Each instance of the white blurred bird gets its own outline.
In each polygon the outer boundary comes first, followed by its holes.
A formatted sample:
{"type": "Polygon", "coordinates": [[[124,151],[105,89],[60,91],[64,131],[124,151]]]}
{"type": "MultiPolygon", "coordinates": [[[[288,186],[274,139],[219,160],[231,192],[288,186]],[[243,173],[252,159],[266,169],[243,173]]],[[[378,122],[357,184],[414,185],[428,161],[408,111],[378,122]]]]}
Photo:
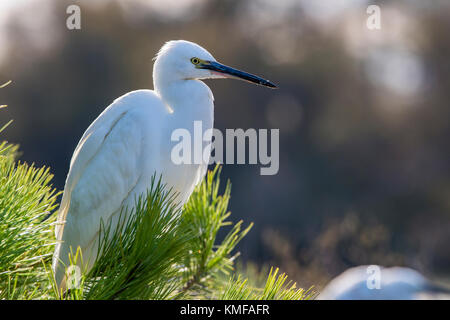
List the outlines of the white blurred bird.
{"type": "Polygon", "coordinates": [[[335,278],[325,287],[317,298],[319,300],[413,300],[436,299],[450,299],[450,291],[443,287],[439,287],[433,284],[415,270],[403,267],[379,268],[379,274],[373,273],[373,267],[367,266],[358,266],[347,270],[335,278]],[[374,281],[379,281],[376,286],[374,281]]]}
{"type": "MultiPolygon", "coordinates": [[[[194,121],[201,121],[203,130],[212,129],[214,114],[213,95],[209,87],[198,79],[233,77],[276,89],[274,84],[257,76],[231,68],[217,62],[209,52],[197,44],[182,40],[167,42],[160,50],[156,57],[153,70],[154,90],[139,90],[128,93],[117,99],[101,113],[99,117],[89,126],[79,142],[72,157],[59,212],[56,236],[59,242],[56,246],[53,258],[53,268],[56,280],[61,289],[65,289],[65,266],[69,265],[68,255],[71,251],[75,253],[78,247],[82,248],[83,258],[88,268],[92,267],[97,251],[100,221],[116,223],[121,209],[125,207],[133,208],[136,197],[145,192],[150,186],[152,175],[162,176],[162,181],[179,193],[178,200],[182,205],[191,194],[195,186],[203,177],[206,171],[208,160],[203,158],[203,164],[189,164],[175,165],[171,159],[171,150],[174,144],[171,140],[171,134],[176,129],[182,128],[193,132],[194,121]]],[[[205,141],[206,145],[212,141],[205,141]]]]}

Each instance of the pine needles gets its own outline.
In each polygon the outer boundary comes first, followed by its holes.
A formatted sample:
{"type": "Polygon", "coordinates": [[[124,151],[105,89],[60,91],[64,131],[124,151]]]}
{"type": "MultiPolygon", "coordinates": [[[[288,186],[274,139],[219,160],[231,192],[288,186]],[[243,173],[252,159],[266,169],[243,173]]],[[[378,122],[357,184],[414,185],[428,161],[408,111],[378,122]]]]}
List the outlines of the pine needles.
{"type": "Polygon", "coordinates": [[[187,246],[194,236],[180,228],[181,220],[181,212],[175,203],[173,193],[166,191],[160,180],[153,178],[151,186],[146,196],[137,200],[136,209],[127,214],[124,210],[114,231],[110,224],[102,228],[98,258],[92,270],[88,274],[84,284],[89,288],[85,299],[164,299],[173,298],[179,287],[180,266],[186,254],[187,246]]]}
{"type": "MultiPolygon", "coordinates": [[[[196,189],[181,212],[175,200],[174,194],[166,189],[160,180],[153,179],[148,193],[137,200],[136,208],[129,212],[125,209],[116,223],[102,224],[99,242],[98,258],[90,272],[77,275],[76,284],[66,295],[54,291],[54,296],[60,296],[66,299],[196,299],[271,299],[294,300],[311,298],[311,292],[296,288],[291,282],[287,282],[287,275],[271,270],[264,288],[259,289],[251,287],[240,276],[234,281],[234,261],[238,254],[232,254],[235,247],[251,228],[252,224],[242,229],[243,221],[233,224],[228,219],[231,213],[227,210],[230,197],[231,184],[227,183],[224,193],[220,195],[219,167],[216,167],[196,189]],[[219,230],[228,226],[229,230],[222,241],[218,244],[217,237],[219,230]]],[[[71,257],[73,262],[69,269],[76,266],[83,254],[78,252],[71,257]]]]}
{"type": "Polygon", "coordinates": [[[52,230],[54,218],[43,220],[55,207],[56,193],[49,184],[51,178],[48,169],[13,163],[16,147],[8,148],[8,154],[0,156],[0,214],[1,219],[0,230],[1,243],[0,250],[0,299],[91,299],[95,300],[112,299],[231,299],[235,300],[252,299],[303,299],[311,297],[310,291],[304,291],[287,282],[285,274],[278,275],[278,269],[270,272],[265,287],[260,289],[252,287],[240,276],[234,275],[234,261],[239,254],[233,252],[237,244],[249,231],[252,224],[242,229],[242,220],[234,224],[229,221],[230,213],[227,209],[230,196],[230,186],[228,182],[223,195],[219,194],[219,168],[209,172],[204,182],[198,186],[182,210],[178,207],[171,190],[167,191],[161,181],[154,179],[148,193],[137,199],[135,209],[122,212],[117,222],[103,222],[99,238],[98,257],[90,271],[85,273],[76,266],[83,265],[82,252],[78,251],[71,256],[71,265],[67,270],[76,270],[74,279],[69,280],[69,293],[58,292],[50,267],[50,257],[53,250],[54,238],[52,230]],[[222,228],[230,229],[221,242],[217,242],[217,235],[222,228]]]}
{"type": "Polygon", "coordinates": [[[279,269],[273,270],[273,267],[270,272],[265,285],[263,289],[254,288],[248,285],[248,279],[243,279],[239,275],[237,279],[231,279],[222,293],[218,298],[221,300],[304,300],[312,298],[314,295],[311,288],[307,290],[301,289],[302,288],[297,289],[296,284],[289,281],[286,283],[288,276],[284,273],[278,275],[279,269]]]}
{"type": "Polygon", "coordinates": [[[51,213],[56,209],[58,193],[51,185],[52,176],[48,168],[39,168],[16,161],[18,147],[3,141],[0,145],[0,299],[92,299],[96,300],[113,299],[273,299],[294,300],[312,298],[311,290],[298,289],[287,280],[287,276],[271,269],[264,288],[255,288],[250,286],[247,279],[235,274],[234,263],[239,253],[234,252],[237,245],[251,229],[252,223],[243,228],[243,222],[231,223],[228,209],[231,187],[229,182],[225,185],[224,193],[220,194],[220,170],[218,165],[195,190],[188,201],[181,210],[172,191],[165,188],[160,179],[153,178],[148,192],[137,199],[134,209],[122,211],[116,220],[102,221],[98,240],[99,244],[97,258],[89,272],[84,272],[82,254],[80,250],[70,256],[68,292],[58,292],[50,265],[55,242],[53,227],[55,218],[51,213]],[[222,241],[218,241],[218,233],[228,229],[222,241]]]}
{"type": "Polygon", "coordinates": [[[42,267],[42,260],[48,260],[53,250],[54,241],[52,231],[52,219],[42,221],[56,206],[57,192],[50,184],[52,177],[48,168],[36,168],[32,165],[15,162],[17,147],[3,142],[0,146],[0,285],[0,298],[12,297],[26,297],[29,290],[34,291],[36,285],[45,275],[45,271],[42,267]]]}
{"type": "MultiPolygon", "coordinates": [[[[230,214],[227,210],[231,186],[228,183],[224,195],[219,195],[218,167],[213,171],[209,172],[205,181],[199,186],[181,211],[172,192],[166,190],[160,179],[153,178],[149,192],[137,200],[135,209],[129,212],[125,209],[116,223],[102,224],[99,241],[98,258],[90,272],[80,275],[76,285],[65,298],[72,299],[159,299],[210,298],[215,289],[221,288],[223,274],[230,274],[235,256],[230,255],[234,248],[250,229],[252,225],[241,231],[242,221],[232,226],[228,234],[220,244],[216,244],[217,234],[220,228],[232,224],[226,220],[230,214]]],[[[82,254],[78,252],[72,256],[73,268],[82,258],[82,254]]]]}
{"type": "Polygon", "coordinates": [[[208,296],[208,292],[217,285],[223,274],[229,275],[233,268],[233,262],[237,255],[231,255],[233,250],[241,239],[250,231],[252,224],[241,231],[243,221],[240,221],[231,227],[231,229],[220,244],[216,243],[217,233],[222,228],[233,224],[226,219],[232,214],[228,211],[228,204],[230,197],[231,187],[228,181],[223,195],[219,195],[219,190],[220,182],[219,177],[220,171],[218,165],[214,170],[209,172],[205,180],[194,192],[184,207],[183,218],[183,224],[184,228],[195,235],[194,239],[190,242],[189,255],[186,257],[185,264],[184,280],[186,284],[182,291],[193,297],[199,298],[203,295],[208,296]]]}

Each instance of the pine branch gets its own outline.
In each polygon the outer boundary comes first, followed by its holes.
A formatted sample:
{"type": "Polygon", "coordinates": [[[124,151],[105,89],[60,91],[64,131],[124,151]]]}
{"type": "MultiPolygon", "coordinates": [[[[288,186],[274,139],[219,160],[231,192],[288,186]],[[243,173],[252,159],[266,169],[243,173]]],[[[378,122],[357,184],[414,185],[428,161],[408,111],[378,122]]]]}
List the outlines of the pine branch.
{"type": "MultiPolygon", "coordinates": [[[[228,182],[223,193],[219,194],[219,176],[220,170],[217,166],[196,189],[181,213],[171,190],[167,191],[161,181],[154,178],[149,192],[137,199],[135,209],[122,211],[117,223],[113,225],[110,221],[102,222],[99,237],[98,258],[89,272],[81,274],[78,286],[65,293],[58,292],[50,265],[50,257],[53,251],[54,237],[52,230],[54,217],[42,222],[42,218],[55,208],[57,193],[50,185],[51,175],[48,168],[38,168],[15,162],[18,147],[0,143],[0,216],[2,220],[0,234],[0,299],[94,299],[158,299],[211,298],[243,300],[248,299],[307,299],[312,297],[311,290],[296,289],[295,284],[288,283],[286,274],[278,275],[278,269],[270,272],[265,285],[262,289],[251,287],[246,279],[232,277],[234,261],[239,253],[231,254],[239,242],[249,231],[252,224],[243,230],[241,221],[233,225],[229,220],[230,213],[227,209],[230,196],[230,183],[228,182]],[[232,227],[221,242],[217,243],[218,231],[228,226],[232,227]]],[[[71,255],[70,266],[83,265],[82,252],[78,250],[71,255]]]]}
{"type": "Polygon", "coordinates": [[[131,211],[123,210],[117,224],[113,226],[110,221],[102,224],[99,240],[99,246],[98,257],[91,271],[83,275],[83,288],[78,290],[83,290],[82,299],[167,299],[176,294],[181,288],[181,282],[176,280],[179,276],[181,263],[187,254],[187,244],[191,241],[192,235],[188,232],[180,232],[181,215],[172,192],[166,191],[161,181],[153,178],[151,187],[145,197],[141,196],[136,203],[136,208],[131,211]]]}
{"type": "Polygon", "coordinates": [[[58,194],[50,184],[52,177],[48,168],[36,168],[25,163],[14,163],[17,152],[17,147],[6,143],[0,143],[0,271],[0,298],[10,294],[10,282],[12,278],[24,289],[37,284],[45,275],[45,270],[42,269],[41,260],[49,260],[52,250],[53,241],[51,232],[52,218],[41,224],[42,218],[57,207],[56,202],[58,194]]]}
{"type": "Polygon", "coordinates": [[[220,181],[219,177],[221,168],[218,165],[213,171],[209,171],[205,180],[198,186],[185,205],[183,211],[183,227],[196,235],[190,245],[190,254],[185,263],[185,270],[184,277],[185,285],[182,291],[186,294],[191,297],[208,294],[220,280],[221,274],[229,274],[233,268],[233,262],[237,255],[231,257],[231,253],[242,238],[248,233],[253,224],[241,231],[242,221],[235,224],[220,244],[216,244],[216,240],[218,232],[222,227],[227,226],[232,224],[227,219],[231,213],[227,210],[230,197],[231,187],[228,181],[223,195],[219,195],[220,181]]]}
{"type": "Polygon", "coordinates": [[[307,290],[299,288],[298,290],[295,283],[287,282],[287,275],[284,273],[278,275],[279,269],[275,269],[271,268],[264,288],[260,289],[249,286],[248,279],[244,279],[244,281],[240,275],[236,280],[233,277],[220,295],[218,299],[223,300],[304,300],[313,298],[315,294],[312,287],[307,290]]]}
{"type": "MultiPolygon", "coordinates": [[[[151,299],[212,298],[243,300],[250,299],[306,299],[312,296],[311,290],[296,289],[295,284],[287,283],[287,276],[271,269],[264,288],[258,289],[249,286],[246,278],[230,276],[234,269],[233,264],[239,253],[231,254],[235,248],[252,227],[252,223],[243,229],[241,220],[233,225],[228,219],[230,215],[228,208],[231,186],[228,180],[223,194],[219,194],[220,184],[220,169],[218,165],[195,190],[181,212],[175,200],[174,193],[153,177],[148,193],[139,197],[133,210],[123,209],[116,223],[102,220],[98,241],[98,258],[89,272],[82,272],[76,287],[71,288],[68,292],[59,292],[49,263],[55,241],[52,229],[55,218],[50,214],[57,207],[56,200],[59,194],[50,184],[52,177],[49,168],[36,168],[25,163],[15,162],[18,152],[17,146],[0,141],[0,299],[119,299],[151,299]],[[227,226],[232,227],[222,241],[217,243],[218,231],[227,226]]],[[[85,270],[81,249],[70,255],[70,266],[81,266],[81,271],[85,270]]],[[[1,133],[11,121],[0,128],[1,133]]],[[[0,86],[0,89],[8,85],[10,81],[0,86]]]]}

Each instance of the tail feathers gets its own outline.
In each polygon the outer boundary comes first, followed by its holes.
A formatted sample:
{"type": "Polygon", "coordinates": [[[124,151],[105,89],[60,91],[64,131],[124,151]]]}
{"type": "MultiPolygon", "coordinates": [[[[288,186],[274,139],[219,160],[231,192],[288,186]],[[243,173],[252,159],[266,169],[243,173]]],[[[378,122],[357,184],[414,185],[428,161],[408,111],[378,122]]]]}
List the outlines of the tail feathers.
{"type": "Polygon", "coordinates": [[[61,243],[57,243],[53,257],[52,263],[52,267],[53,273],[58,289],[59,292],[62,293],[66,291],[66,278],[65,274],[66,268],[64,261],[61,261],[60,258],[61,247],[61,243]]]}
{"type": "Polygon", "coordinates": [[[83,257],[84,250],[79,247],[74,251],[70,245],[70,247],[66,246],[62,243],[58,243],[56,246],[52,262],[52,268],[59,293],[64,295],[67,290],[72,289],[79,285],[81,277],[83,271],[89,270],[91,266],[85,265],[83,257]]]}

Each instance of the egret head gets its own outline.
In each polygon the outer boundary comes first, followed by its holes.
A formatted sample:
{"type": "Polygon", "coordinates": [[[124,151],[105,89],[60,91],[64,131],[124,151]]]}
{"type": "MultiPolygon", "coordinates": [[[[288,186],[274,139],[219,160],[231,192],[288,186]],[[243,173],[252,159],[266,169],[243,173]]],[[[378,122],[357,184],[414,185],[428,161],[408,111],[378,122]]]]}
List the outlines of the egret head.
{"type": "Polygon", "coordinates": [[[206,50],[195,43],[183,40],[168,41],[160,50],[157,55],[153,71],[153,78],[155,82],[164,79],[167,81],[174,80],[205,79],[216,78],[235,78],[276,89],[276,85],[269,81],[259,77],[227,66],[220,63],[206,50]]]}

